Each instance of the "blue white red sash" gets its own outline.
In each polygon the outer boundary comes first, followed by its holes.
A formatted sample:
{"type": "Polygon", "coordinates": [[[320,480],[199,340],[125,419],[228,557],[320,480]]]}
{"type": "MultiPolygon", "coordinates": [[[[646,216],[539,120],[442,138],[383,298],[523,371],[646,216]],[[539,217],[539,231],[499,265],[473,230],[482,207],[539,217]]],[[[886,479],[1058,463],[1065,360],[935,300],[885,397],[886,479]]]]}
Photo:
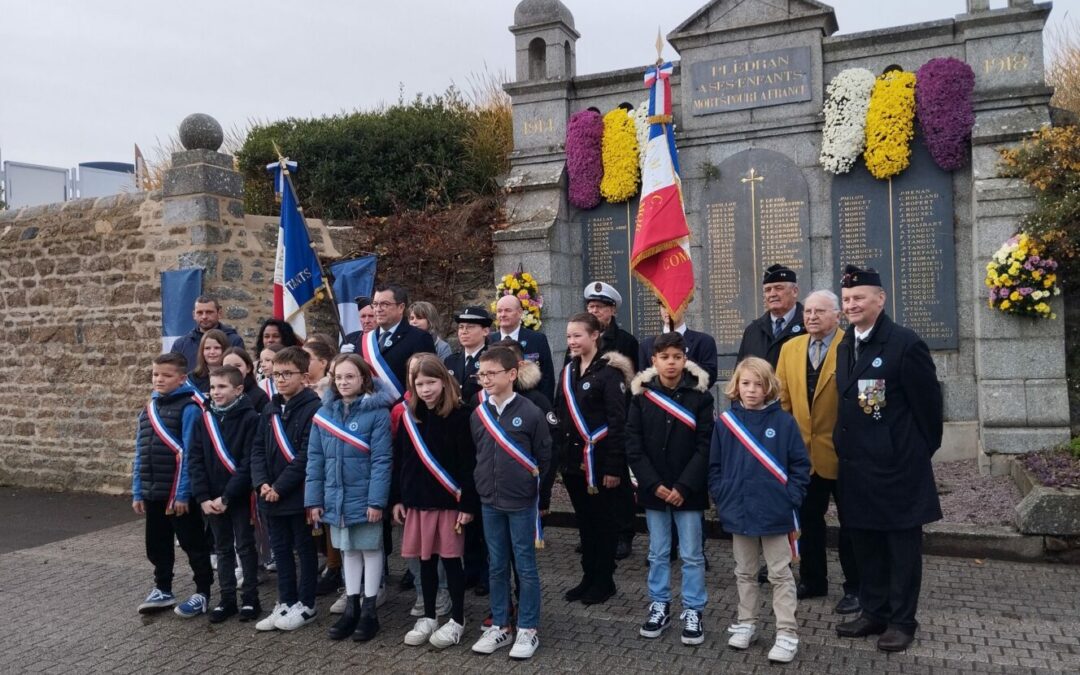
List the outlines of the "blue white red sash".
{"type": "Polygon", "coordinates": [[[193,400],[194,400],[201,405],[204,405],[206,400],[206,396],[198,390],[197,384],[189,377],[187,379],[187,384],[190,385],[193,391],[192,396],[193,400]]]}
{"type": "Polygon", "coordinates": [[[315,415],[313,419],[313,423],[328,433],[365,454],[369,454],[371,450],[370,445],[360,437],[352,433],[326,415],[320,410],[315,415]]]}
{"type": "Polygon", "coordinates": [[[174,438],[163,422],[152,399],[147,404],[146,410],[149,422],[156,435],[175,455],[176,467],[167,504],[167,510],[171,510],[173,501],[175,500],[182,466],[184,449],[181,443],[174,438]]]}
{"type": "Polygon", "coordinates": [[[485,393],[482,401],[477,410],[480,419],[484,427],[501,448],[536,478],[537,486],[536,519],[534,526],[535,535],[534,544],[537,549],[544,547],[543,532],[539,506],[540,488],[540,476],[539,467],[535,459],[521,448],[505,431],[496,419],[487,405],[487,397],[485,393]]]}
{"type": "Polygon", "coordinates": [[[685,425],[692,430],[696,430],[696,418],[689,410],[679,404],[671,398],[661,393],[655,391],[651,389],[644,388],[644,396],[674,418],[685,425]]]}
{"type": "Polygon", "coordinates": [[[267,377],[261,381],[260,386],[269,398],[271,398],[278,393],[272,377],[267,377]]]}
{"type": "Polygon", "coordinates": [[[579,435],[584,443],[583,467],[587,484],[587,491],[591,494],[596,494],[598,490],[596,480],[594,461],[595,445],[608,434],[608,426],[604,425],[594,430],[590,431],[574,395],[574,389],[572,379],[573,364],[569,363],[564,370],[563,385],[563,390],[570,416],[579,435]]]}
{"type": "Polygon", "coordinates": [[[203,420],[211,441],[211,444],[218,458],[230,474],[235,474],[237,470],[237,465],[235,460],[228,451],[223,438],[221,434],[219,425],[217,420],[209,410],[203,410],[203,420]]]}
{"type": "Polygon", "coordinates": [[[280,415],[276,414],[272,414],[270,420],[274,437],[279,450],[288,463],[292,463],[296,458],[296,453],[291,444],[286,434],[280,415]]]}
{"type": "Polygon", "coordinates": [[[402,419],[407,433],[420,460],[432,475],[456,500],[460,502],[462,491],[460,487],[449,473],[437,461],[424,440],[416,422],[408,410],[405,410],[402,419]]]}
{"type": "MultiPolygon", "coordinates": [[[[781,484],[786,486],[788,479],[787,473],[779,463],[729,410],[719,415],[722,422],[735,437],[765,469],[769,471],[781,484]]],[[[797,511],[792,510],[794,530],[788,534],[789,545],[791,549],[793,561],[799,561],[799,550],[798,539],[801,534],[797,511]]]]}
{"type": "Polygon", "coordinates": [[[395,376],[380,351],[376,336],[377,330],[373,329],[364,334],[361,340],[362,357],[370,365],[377,375],[388,383],[393,391],[395,399],[401,399],[405,389],[395,376]]]}

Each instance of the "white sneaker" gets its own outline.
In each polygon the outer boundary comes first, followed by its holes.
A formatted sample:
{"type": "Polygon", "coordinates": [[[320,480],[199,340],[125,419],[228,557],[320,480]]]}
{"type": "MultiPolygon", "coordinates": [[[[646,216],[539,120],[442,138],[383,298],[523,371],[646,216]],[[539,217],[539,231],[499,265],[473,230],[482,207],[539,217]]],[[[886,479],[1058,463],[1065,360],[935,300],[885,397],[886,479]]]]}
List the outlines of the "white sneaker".
{"type": "Polygon", "coordinates": [[[407,633],[404,638],[404,644],[411,646],[419,646],[425,644],[432,636],[436,631],[438,624],[436,619],[424,618],[420,618],[416,622],[412,630],[407,633]]]}
{"type": "Polygon", "coordinates": [[[530,659],[534,654],[539,645],[539,641],[536,629],[519,629],[513,646],[509,654],[509,658],[520,660],[530,659]]]}
{"type": "Polygon", "coordinates": [[[217,571],[218,567],[218,554],[211,554],[210,556],[211,566],[214,571],[217,571]]]}
{"type": "Polygon", "coordinates": [[[329,609],[329,612],[333,614],[343,614],[348,603],[348,593],[343,591],[337,600],[333,603],[329,609]]]}
{"type": "Polygon", "coordinates": [[[436,616],[445,616],[450,614],[452,608],[452,604],[448,589],[440,589],[437,594],[436,603],[436,616]]]}
{"type": "Polygon", "coordinates": [[[418,593],[414,604],[410,610],[410,616],[415,617],[424,617],[424,602],[422,596],[418,593]]]}
{"type": "Polygon", "coordinates": [[[783,663],[790,663],[796,656],[798,645],[798,639],[783,635],[778,635],[773,646],[767,655],[770,662],[783,663]]]}
{"type": "Polygon", "coordinates": [[[472,645],[472,651],[481,654],[491,654],[501,648],[509,646],[513,640],[513,636],[509,630],[505,630],[498,626],[493,625],[485,630],[478,641],[472,645]]]}
{"type": "Polygon", "coordinates": [[[437,648],[442,649],[459,644],[464,634],[465,628],[463,624],[459,624],[451,618],[440,628],[432,634],[429,640],[430,644],[437,648]]]}
{"type": "Polygon", "coordinates": [[[728,646],[735,649],[747,649],[757,638],[757,630],[754,624],[739,623],[731,625],[726,631],[732,635],[728,641],[728,646]]]}
{"type": "Polygon", "coordinates": [[[275,622],[275,627],[280,630],[289,631],[295,630],[304,626],[314,621],[317,616],[317,610],[306,606],[299,601],[291,607],[285,615],[278,618],[275,622]]]}
{"type": "Polygon", "coordinates": [[[276,630],[276,620],[283,617],[288,613],[289,607],[283,603],[278,602],[268,615],[255,624],[255,629],[259,631],[269,631],[276,630]]]}

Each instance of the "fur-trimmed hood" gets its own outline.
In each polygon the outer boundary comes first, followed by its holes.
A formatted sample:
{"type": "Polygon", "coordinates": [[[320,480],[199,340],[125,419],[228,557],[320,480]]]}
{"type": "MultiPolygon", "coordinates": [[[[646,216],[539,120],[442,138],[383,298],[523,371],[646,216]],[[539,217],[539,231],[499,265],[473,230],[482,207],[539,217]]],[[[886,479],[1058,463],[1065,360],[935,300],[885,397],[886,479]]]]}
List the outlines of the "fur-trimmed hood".
{"type": "MultiPolygon", "coordinates": [[[[709,375],[702,368],[692,361],[687,360],[685,368],[684,379],[685,380],[686,372],[696,380],[692,388],[703,393],[708,390],[709,375]]],[[[658,373],[655,367],[650,367],[635,376],[630,384],[632,394],[637,395],[642,393],[646,384],[650,384],[658,380],[658,373]]]]}
{"type": "Polygon", "coordinates": [[[607,362],[611,366],[622,372],[626,384],[629,386],[634,378],[635,371],[632,363],[627,357],[620,353],[615,351],[608,351],[599,357],[607,362]]]}
{"type": "Polygon", "coordinates": [[[520,390],[525,391],[535,389],[541,381],[542,375],[538,364],[532,361],[526,360],[519,363],[517,370],[517,382],[520,390]]]}

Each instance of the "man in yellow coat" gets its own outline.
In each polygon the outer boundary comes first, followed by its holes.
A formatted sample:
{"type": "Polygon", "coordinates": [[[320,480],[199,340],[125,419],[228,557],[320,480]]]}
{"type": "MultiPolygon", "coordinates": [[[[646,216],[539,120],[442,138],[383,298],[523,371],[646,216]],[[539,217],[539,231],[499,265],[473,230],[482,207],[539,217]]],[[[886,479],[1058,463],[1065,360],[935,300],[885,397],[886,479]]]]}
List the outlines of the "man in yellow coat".
{"type": "MultiPolygon", "coordinates": [[[[782,347],[776,370],[781,383],[781,406],[796,418],[811,461],[811,481],[801,509],[800,576],[797,592],[799,599],[828,595],[825,516],[831,494],[835,500],[838,459],[833,443],[833,431],[837,420],[838,394],[835,379],[837,348],[843,337],[843,331],[838,328],[841,311],[838,297],[832,291],[821,290],[811,293],[805,300],[803,314],[806,334],[787,341],[782,347]]],[[[844,574],[843,597],[835,608],[839,614],[859,612],[859,581],[850,537],[841,525],[839,541],[840,564],[844,574]]]]}

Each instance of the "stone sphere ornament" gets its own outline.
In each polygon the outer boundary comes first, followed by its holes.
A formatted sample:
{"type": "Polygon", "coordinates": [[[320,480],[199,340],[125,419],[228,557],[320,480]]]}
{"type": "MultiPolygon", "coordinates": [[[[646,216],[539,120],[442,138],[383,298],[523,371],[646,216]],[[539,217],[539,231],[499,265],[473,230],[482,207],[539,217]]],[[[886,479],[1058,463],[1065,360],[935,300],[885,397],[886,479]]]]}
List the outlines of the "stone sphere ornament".
{"type": "Polygon", "coordinates": [[[218,151],[224,140],[223,130],[219,122],[211,116],[203,113],[194,113],[184,118],[179,126],[179,135],[181,143],[186,150],[203,150],[218,151]]]}

